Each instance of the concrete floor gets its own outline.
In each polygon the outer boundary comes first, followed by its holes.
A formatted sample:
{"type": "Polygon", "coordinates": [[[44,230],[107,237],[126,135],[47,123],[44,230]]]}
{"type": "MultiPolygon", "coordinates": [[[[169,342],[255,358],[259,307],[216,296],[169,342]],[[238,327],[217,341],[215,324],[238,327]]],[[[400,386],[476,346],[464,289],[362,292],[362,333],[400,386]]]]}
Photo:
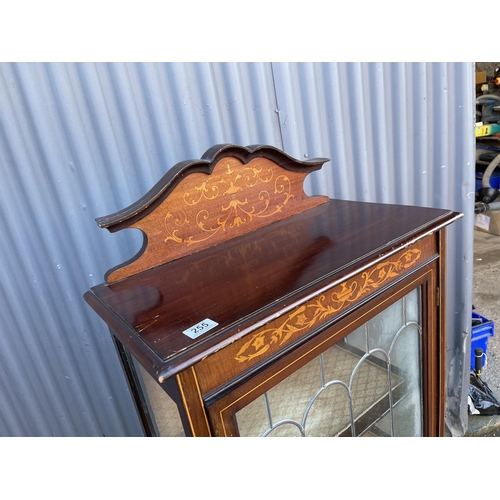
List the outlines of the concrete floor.
{"type": "MultiPolygon", "coordinates": [[[[488,340],[487,351],[487,365],[483,370],[482,377],[492,391],[496,398],[500,400],[500,309],[499,305],[500,289],[500,236],[494,235],[475,229],[474,234],[474,261],[473,284],[473,302],[476,312],[494,322],[495,336],[488,340]]],[[[500,436],[500,416],[489,416],[469,415],[469,426],[466,436],[482,436],[487,437],[500,436]]]]}

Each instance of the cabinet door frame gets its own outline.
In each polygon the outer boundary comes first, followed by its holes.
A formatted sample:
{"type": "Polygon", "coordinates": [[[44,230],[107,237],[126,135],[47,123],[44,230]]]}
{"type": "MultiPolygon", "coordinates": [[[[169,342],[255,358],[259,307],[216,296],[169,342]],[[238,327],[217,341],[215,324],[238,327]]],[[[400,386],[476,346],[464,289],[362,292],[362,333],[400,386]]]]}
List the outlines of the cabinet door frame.
{"type": "Polygon", "coordinates": [[[241,409],[333,345],[414,289],[421,287],[422,340],[421,345],[423,416],[423,436],[442,436],[444,432],[444,379],[442,375],[445,361],[445,349],[442,316],[439,312],[442,294],[438,294],[440,267],[438,258],[371,296],[369,301],[352,309],[332,325],[327,327],[315,336],[249,378],[218,399],[206,401],[213,436],[239,436],[235,414],[241,409]]]}

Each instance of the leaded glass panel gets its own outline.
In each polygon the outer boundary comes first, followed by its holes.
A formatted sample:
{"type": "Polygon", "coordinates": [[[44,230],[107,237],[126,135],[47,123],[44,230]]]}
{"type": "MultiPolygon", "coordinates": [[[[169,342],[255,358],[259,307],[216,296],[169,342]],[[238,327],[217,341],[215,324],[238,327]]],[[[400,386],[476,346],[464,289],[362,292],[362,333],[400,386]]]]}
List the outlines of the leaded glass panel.
{"type": "Polygon", "coordinates": [[[421,289],[417,288],[390,306],[348,336],[341,342],[333,346],[235,414],[240,436],[422,436],[421,331],[421,289]]]}

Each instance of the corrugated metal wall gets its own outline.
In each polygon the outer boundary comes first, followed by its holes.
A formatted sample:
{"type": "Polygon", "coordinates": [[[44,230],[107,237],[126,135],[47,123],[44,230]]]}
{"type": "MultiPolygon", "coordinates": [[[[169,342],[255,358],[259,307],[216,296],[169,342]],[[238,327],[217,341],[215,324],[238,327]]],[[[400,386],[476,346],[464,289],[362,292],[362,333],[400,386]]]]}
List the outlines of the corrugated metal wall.
{"type": "Polygon", "coordinates": [[[271,144],[300,159],[326,155],[333,160],[308,180],[307,191],[339,198],[444,207],[466,212],[466,217],[449,231],[449,426],[455,435],[465,431],[467,379],[461,365],[471,299],[474,169],[474,69],[472,63],[434,64],[387,63],[317,64],[221,63],[117,64],[0,64],[0,253],[2,330],[0,334],[0,436],[90,436],[139,435],[140,429],[106,326],[84,302],[81,294],[103,280],[104,271],[134,255],[141,243],[135,231],[110,234],[95,225],[94,218],[122,209],[144,194],[173,164],[188,158],[198,159],[209,147],[216,143],[271,144]]]}
{"type": "Polygon", "coordinates": [[[462,220],[448,228],[448,258],[447,360],[448,368],[447,391],[447,424],[452,435],[461,435],[467,428],[467,412],[466,405],[469,382],[469,366],[463,362],[469,355],[472,292],[475,147],[474,127],[475,117],[474,63],[372,63],[314,64],[273,64],[284,149],[297,158],[327,156],[333,160],[311,176],[309,192],[324,193],[332,197],[361,201],[394,203],[452,209],[466,214],[462,220]]]}

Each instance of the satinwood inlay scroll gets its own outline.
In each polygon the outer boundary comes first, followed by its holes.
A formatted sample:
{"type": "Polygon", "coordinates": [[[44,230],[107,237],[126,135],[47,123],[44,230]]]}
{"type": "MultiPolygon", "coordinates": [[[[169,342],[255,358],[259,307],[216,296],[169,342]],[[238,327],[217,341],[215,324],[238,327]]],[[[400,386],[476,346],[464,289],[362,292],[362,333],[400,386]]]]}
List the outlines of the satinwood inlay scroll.
{"type": "Polygon", "coordinates": [[[145,234],[144,244],[139,254],[129,261],[107,272],[106,281],[110,283],[190,254],[317,206],[329,200],[326,196],[307,196],[303,189],[303,182],[307,174],[320,168],[328,159],[321,158],[304,162],[296,160],[277,149],[270,146],[250,146],[220,145],[209,149],[201,160],[181,162],[171,169],[157,185],[139,201],[124,210],[97,220],[98,225],[113,232],[125,228],[138,228],[145,234]]]}
{"type": "Polygon", "coordinates": [[[212,391],[231,378],[248,370],[292,343],[332,320],[347,309],[363,300],[435,256],[436,252],[435,239],[428,238],[425,244],[408,247],[397,252],[390,257],[374,265],[354,276],[313,297],[226,347],[225,352],[219,351],[203,359],[195,368],[202,381],[201,386],[204,393],[212,391]]]}
{"type": "Polygon", "coordinates": [[[234,358],[237,362],[245,362],[262,355],[269,349],[272,344],[283,345],[294,335],[303,331],[308,331],[322,323],[350,305],[358,301],[365,295],[376,290],[392,279],[398,277],[401,273],[415,265],[420,258],[422,252],[417,248],[407,250],[401,254],[397,260],[380,263],[357,277],[342,283],[330,291],[321,295],[298,308],[282,319],[279,325],[274,325],[270,328],[264,328],[249,338],[241,347],[234,358]]]}
{"type": "Polygon", "coordinates": [[[255,219],[272,217],[286,209],[286,205],[294,196],[289,176],[283,174],[276,177],[273,167],[251,165],[247,166],[232,158],[228,158],[225,162],[221,162],[217,167],[220,173],[212,174],[209,179],[202,182],[183,194],[182,203],[177,209],[168,209],[164,219],[164,226],[167,235],[164,240],[167,246],[184,245],[189,247],[214,237],[220,233],[235,231],[242,225],[251,224],[255,219]],[[188,217],[188,213],[194,214],[188,217]]]}

